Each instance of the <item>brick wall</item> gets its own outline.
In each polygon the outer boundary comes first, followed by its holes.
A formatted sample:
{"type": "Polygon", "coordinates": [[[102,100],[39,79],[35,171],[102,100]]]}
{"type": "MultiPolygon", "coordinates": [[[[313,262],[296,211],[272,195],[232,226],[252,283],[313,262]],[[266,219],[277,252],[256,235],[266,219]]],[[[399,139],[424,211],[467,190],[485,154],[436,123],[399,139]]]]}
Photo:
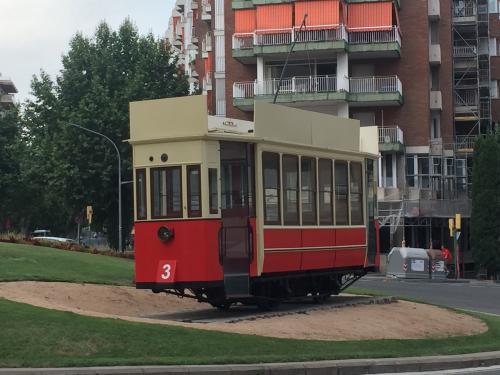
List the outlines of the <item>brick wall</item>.
{"type": "Polygon", "coordinates": [[[232,95],[234,82],[248,81],[252,81],[256,79],[257,70],[256,65],[246,65],[241,63],[232,57],[232,36],[234,33],[234,12],[232,9],[232,5],[230,0],[228,0],[224,2],[225,4],[224,12],[225,20],[225,51],[226,57],[225,61],[226,79],[226,116],[228,117],[245,120],[253,120],[253,112],[248,112],[242,111],[233,106],[233,99],[232,95]]]}

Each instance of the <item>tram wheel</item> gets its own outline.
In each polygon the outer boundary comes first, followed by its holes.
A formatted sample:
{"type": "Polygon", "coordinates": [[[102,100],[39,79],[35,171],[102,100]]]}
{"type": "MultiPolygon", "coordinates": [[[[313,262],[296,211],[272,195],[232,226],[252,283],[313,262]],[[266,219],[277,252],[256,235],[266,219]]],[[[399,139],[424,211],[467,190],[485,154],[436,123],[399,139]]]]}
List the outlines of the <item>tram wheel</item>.
{"type": "Polygon", "coordinates": [[[329,299],[331,295],[329,294],[319,294],[321,295],[314,296],[313,299],[314,303],[321,304],[325,302],[329,299]]]}

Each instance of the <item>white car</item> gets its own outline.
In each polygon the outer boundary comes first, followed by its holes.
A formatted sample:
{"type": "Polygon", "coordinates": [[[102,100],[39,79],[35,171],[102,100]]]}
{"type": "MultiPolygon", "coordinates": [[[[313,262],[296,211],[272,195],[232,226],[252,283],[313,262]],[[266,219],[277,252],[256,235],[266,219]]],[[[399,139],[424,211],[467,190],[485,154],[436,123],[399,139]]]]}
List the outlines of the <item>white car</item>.
{"type": "Polygon", "coordinates": [[[35,237],[32,237],[33,240],[44,241],[50,242],[54,242],[67,243],[76,244],[76,241],[72,239],[59,237],[58,237],[39,236],[35,237]]]}

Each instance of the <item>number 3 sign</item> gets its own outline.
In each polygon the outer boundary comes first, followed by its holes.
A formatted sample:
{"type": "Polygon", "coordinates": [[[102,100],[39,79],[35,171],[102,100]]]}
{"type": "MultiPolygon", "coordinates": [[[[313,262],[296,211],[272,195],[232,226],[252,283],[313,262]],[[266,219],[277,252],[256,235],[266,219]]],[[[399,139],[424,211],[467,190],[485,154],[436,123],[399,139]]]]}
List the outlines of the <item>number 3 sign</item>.
{"type": "Polygon", "coordinates": [[[169,283],[174,282],[175,278],[176,261],[172,260],[164,260],[159,262],[157,274],[157,280],[155,280],[159,283],[169,283]]]}

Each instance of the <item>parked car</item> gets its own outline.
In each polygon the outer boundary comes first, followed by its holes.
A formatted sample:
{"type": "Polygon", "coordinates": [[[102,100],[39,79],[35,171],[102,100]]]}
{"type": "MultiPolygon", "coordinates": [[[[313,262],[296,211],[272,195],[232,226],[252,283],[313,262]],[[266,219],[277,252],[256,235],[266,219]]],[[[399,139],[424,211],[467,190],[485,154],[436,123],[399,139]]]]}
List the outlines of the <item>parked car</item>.
{"type": "Polygon", "coordinates": [[[42,236],[38,236],[36,237],[32,237],[33,240],[45,241],[50,242],[65,243],[74,244],[78,243],[73,239],[58,237],[42,236]]]}

